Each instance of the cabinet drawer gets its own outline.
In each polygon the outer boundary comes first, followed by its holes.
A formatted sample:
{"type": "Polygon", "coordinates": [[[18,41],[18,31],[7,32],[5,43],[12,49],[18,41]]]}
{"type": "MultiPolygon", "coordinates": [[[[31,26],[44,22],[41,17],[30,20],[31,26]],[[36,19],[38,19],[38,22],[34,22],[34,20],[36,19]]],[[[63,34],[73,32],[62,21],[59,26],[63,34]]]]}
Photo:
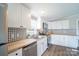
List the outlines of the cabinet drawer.
{"type": "Polygon", "coordinates": [[[22,49],[19,49],[15,51],[7,55],[10,56],[22,56],[22,49]]]}

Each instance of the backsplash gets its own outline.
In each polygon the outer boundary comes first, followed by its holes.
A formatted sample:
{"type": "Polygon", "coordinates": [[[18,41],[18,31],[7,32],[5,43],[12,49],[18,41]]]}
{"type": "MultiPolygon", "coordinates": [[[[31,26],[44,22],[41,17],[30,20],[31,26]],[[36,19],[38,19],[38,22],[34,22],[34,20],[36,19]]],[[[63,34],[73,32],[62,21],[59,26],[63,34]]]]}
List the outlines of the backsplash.
{"type": "Polygon", "coordinates": [[[13,42],[19,40],[26,39],[26,28],[21,28],[9,27],[8,30],[8,42],[13,42]]]}
{"type": "Polygon", "coordinates": [[[26,31],[27,36],[26,34],[27,38],[34,38],[38,37],[38,32],[39,31],[30,29],[26,31]]]}
{"type": "Polygon", "coordinates": [[[66,35],[76,35],[76,30],[74,29],[49,29],[49,32],[52,32],[54,34],[66,35]]]}

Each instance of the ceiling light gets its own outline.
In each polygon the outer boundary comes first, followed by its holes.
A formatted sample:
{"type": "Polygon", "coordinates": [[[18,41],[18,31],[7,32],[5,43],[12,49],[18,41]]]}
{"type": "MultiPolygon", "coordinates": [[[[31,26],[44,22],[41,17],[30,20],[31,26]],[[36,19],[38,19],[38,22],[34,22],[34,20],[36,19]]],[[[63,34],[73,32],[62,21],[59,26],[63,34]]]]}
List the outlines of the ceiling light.
{"type": "Polygon", "coordinates": [[[44,14],[45,12],[46,11],[41,11],[41,14],[44,14]]]}

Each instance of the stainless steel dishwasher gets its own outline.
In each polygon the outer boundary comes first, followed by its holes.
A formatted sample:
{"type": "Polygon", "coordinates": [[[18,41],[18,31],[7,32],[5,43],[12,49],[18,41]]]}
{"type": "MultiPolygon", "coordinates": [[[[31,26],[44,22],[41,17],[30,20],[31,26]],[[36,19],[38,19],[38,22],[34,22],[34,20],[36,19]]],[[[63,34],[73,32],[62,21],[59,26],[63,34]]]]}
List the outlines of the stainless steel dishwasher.
{"type": "Polygon", "coordinates": [[[23,48],[23,50],[22,55],[25,56],[37,56],[37,43],[35,43],[37,42],[33,43],[23,48]]]}

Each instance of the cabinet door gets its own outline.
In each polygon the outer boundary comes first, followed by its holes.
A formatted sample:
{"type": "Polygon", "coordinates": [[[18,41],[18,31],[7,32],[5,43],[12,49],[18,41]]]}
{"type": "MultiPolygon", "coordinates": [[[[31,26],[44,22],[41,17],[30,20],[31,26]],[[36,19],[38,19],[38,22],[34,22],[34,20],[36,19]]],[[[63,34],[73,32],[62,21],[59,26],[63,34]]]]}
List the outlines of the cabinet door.
{"type": "Polygon", "coordinates": [[[79,47],[79,36],[74,36],[74,40],[76,41],[74,42],[75,48],[78,48],[79,47]],[[76,42],[76,43],[75,42],[76,42]]]}
{"type": "Polygon", "coordinates": [[[44,53],[47,48],[47,40],[45,38],[44,43],[44,53]]]}
{"type": "Polygon", "coordinates": [[[51,35],[50,42],[51,44],[55,44],[56,41],[55,36],[56,35],[52,36],[54,35],[51,35]]]}
{"type": "Polygon", "coordinates": [[[22,23],[23,27],[28,28],[29,28],[31,23],[30,24],[30,19],[29,14],[30,12],[28,8],[24,7],[22,7],[22,23]]]}
{"type": "Polygon", "coordinates": [[[57,36],[58,39],[57,40],[58,43],[57,44],[61,46],[65,45],[64,44],[64,40],[62,35],[57,36]]]}
{"type": "Polygon", "coordinates": [[[20,4],[15,4],[17,3],[13,4],[8,4],[8,26],[11,27],[18,27],[22,26],[26,28],[30,28],[31,21],[30,20],[29,13],[30,13],[29,9],[20,4]]]}
{"type": "Polygon", "coordinates": [[[68,45],[67,42],[67,38],[68,40],[67,36],[63,35],[62,38],[63,42],[63,46],[67,46],[68,45]]]}
{"type": "Polygon", "coordinates": [[[22,56],[22,49],[18,49],[20,50],[17,50],[7,55],[10,56],[22,56]]]}
{"type": "Polygon", "coordinates": [[[37,46],[37,55],[40,56],[41,56],[41,45],[39,43],[37,46]]]}
{"type": "Polygon", "coordinates": [[[49,48],[48,47],[47,39],[46,37],[45,44],[45,49],[49,48]]]}
{"type": "Polygon", "coordinates": [[[52,29],[57,29],[57,23],[55,22],[50,22],[49,24],[49,28],[52,29]],[[51,24],[50,25],[50,23],[51,23],[51,24]]]}
{"type": "Polygon", "coordinates": [[[49,45],[50,43],[51,45],[51,36],[48,36],[47,40],[49,45]]]}
{"type": "Polygon", "coordinates": [[[79,35],[79,20],[76,20],[75,22],[75,26],[73,27],[76,27],[76,34],[79,35]]]}
{"type": "Polygon", "coordinates": [[[78,40],[73,37],[75,36],[69,36],[69,40],[67,41],[68,43],[68,47],[75,48],[77,48],[78,44],[78,40]]]}
{"type": "Polygon", "coordinates": [[[44,42],[42,42],[41,47],[41,56],[44,52],[44,42]]]}
{"type": "Polygon", "coordinates": [[[8,20],[8,26],[11,27],[16,27],[17,25],[17,5],[15,4],[8,4],[8,18],[9,22],[8,20]]]}
{"type": "Polygon", "coordinates": [[[64,46],[73,48],[77,48],[78,40],[75,39],[74,36],[64,36],[65,38],[64,42],[64,46]]]}
{"type": "Polygon", "coordinates": [[[26,7],[22,7],[22,26],[25,27],[26,27],[26,12],[27,12],[25,8],[26,7]]]}
{"type": "Polygon", "coordinates": [[[42,46],[42,42],[40,41],[38,41],[37,44],[37,55],[40,56],[42,55],[42,50],[43,52],[42,48],[43,50],[42,46]]]}
{"type": "Polygon", "coordinates": [[[22,5],[19,4],[17,7],[17,12],[18,13],[17,16],[18,14],[17,18],[18,16],[17,21],[17,25],[18,27],[22,26],[22,5]]]}
{"type": "Polygon", "coordinates": [[[69,29],[70,24],[69,26],[69,20],[63,20],[62,23],[62,29],[69,29]]]}
{"type": "Polygon", "coordinates": [[[54,39],[56,40],[54,40],[56,45],[60,45],[61,40],[59,36],[57,34],[54,39]]]}
{"type": "Polygon", "coordinates": [[[8,4],[8,26],[11,27],[18,27],[22,26],[22,5],[20,4],[13,3],[15,4],[8,4]]]}
{"type": "Polygon", "coordinates": [[[57,25],[56,29],[62,29],[62,22],[61,21],[57,21],[56,24],[57,25]]]}

